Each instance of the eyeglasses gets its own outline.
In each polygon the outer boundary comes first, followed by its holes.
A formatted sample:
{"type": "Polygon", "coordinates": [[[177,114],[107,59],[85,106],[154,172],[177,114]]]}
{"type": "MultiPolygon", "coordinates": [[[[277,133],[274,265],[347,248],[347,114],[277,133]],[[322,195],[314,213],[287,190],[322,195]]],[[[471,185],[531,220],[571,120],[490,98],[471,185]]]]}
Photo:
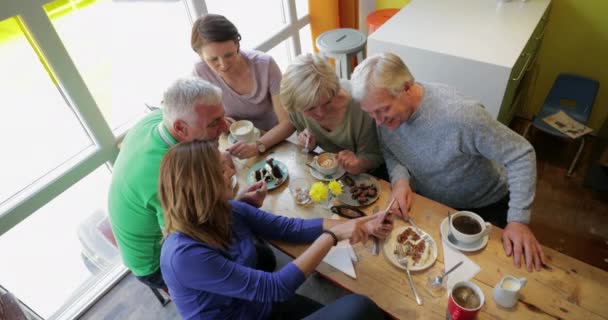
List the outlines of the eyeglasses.
{"type": "Polygon", "coordinates": [[[353,219],[361,217],[366,216],[366,214],[357,208],[352,206],[346,205],[337,205],[339,206],[334,206],[329,209],[334,213],[338,215],[349,219],[353,219]]]}

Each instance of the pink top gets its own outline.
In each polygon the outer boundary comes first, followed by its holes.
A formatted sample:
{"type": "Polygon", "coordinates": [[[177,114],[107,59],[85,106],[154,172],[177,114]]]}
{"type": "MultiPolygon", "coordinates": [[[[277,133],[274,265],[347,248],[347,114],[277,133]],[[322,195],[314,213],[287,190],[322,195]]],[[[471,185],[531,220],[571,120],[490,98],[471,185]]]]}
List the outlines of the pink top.
{"type": "Polygon", "coordinates": [[[242,95],[235,91],[203,61],[196,63],[194,68],[193,75],[198,76],[220,87],[223,92],[223,99],[226,115],[237,120],[245,119],[252,121],[256,127],[267,131],[274,127],[279,122],[273,108],[271,97],[279,94],[280,86],[282,75],[278,66],[271,56],[258,51],[248,51],[240,49],[240,53],[250,67],[254,80],[253,91],[242,95]]]}

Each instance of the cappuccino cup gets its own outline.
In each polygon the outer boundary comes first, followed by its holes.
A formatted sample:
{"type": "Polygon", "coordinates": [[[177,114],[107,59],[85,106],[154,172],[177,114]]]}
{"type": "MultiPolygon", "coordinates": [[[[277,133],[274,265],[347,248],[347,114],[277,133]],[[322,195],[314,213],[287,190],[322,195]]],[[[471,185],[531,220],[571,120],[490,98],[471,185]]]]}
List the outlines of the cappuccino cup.
{"type": "Polygon", "coordinates": [[[459,211],[451,215],[451,220],[450,231],[457,240],[465,244],[471,244],[480,241],[484,236],[488,234],[491,228],[491,224],[484,221],[482,217],[470,211],[459,211]]]}
{"type": "Polygon", "coordinates": [[[234,139],[238,141],[248,142],[252,139],[254,131],[254,126],[252,122],[247,120],[241,120],[233,123],[230,127],[230,132],[234,139]]]}
{"type": "Polygon", "coordinates": [[[332,175],[336,173],[338,168],[338,162],[337,164],[336,154],[332,153],[328,153],[326,152],[319,155],[315,157],[313,163],[316,169],[325,175],[332,175]]]}

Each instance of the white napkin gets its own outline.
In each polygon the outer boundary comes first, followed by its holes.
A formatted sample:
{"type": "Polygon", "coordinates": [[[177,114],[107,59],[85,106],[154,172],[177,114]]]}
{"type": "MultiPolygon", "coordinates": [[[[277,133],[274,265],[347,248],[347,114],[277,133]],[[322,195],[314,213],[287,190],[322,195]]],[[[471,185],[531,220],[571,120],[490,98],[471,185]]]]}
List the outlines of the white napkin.
{"type": "Polygon", "coordinates": [[[446,239],[442,239],[442,244],[444,256],[444,271],[448,270],[460,261],[464,261],[462,265],[448,275],[447,284],[447,293],[449,293],[454,284],[461,281],[466,281],[470,280],[480,271],[480,267],[466,256],[459,251],[453,249],[445,243],[446,239]]]}
{"type": "Polygon", "coordinates": [[[348,240],[343,240],[338,243],[334,248],[333,246],[323,260],[324,262],[341,271],[352,278],[356,280],[356,275],[355,270],[353,265],[353,261],[357,261],[356,256],[353,249],[348,240]]]}
{"type": "MultiPolygon", "coordinates": [[[[353,261],[359,261],[353,249],[348,240],[344,240],[339,242],[334,248],[333,246],[323,260],[326,263],[341,271],[352,278],[356,279],[356,275],[355,270],[353,265],[353,261]]],[[[340,216],[333,214],[331,218],[334,219],[340,219],[340,216]]]]}

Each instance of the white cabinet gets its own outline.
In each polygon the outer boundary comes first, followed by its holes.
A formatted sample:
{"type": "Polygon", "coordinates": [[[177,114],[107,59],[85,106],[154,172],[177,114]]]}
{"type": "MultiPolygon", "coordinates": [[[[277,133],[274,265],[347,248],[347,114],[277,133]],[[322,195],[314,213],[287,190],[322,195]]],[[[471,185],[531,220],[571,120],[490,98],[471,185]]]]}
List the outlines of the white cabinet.
{"type": "Polygon", "coordinates": [[[534,63],[536,52],[542,39],[549,10],[550,0],[538,0],[501,2],[494,0],[413,0],[370,36],[368,40],[368,56],[381,52],[392,52],[400,56],[409,68],[416,80],[442,83],[454,86],[466,95],[482,102],[488,111],[497,119],[507,125],[515,112],[514,104],[519,90],[519,85],[526,72],[534,63]]]}

